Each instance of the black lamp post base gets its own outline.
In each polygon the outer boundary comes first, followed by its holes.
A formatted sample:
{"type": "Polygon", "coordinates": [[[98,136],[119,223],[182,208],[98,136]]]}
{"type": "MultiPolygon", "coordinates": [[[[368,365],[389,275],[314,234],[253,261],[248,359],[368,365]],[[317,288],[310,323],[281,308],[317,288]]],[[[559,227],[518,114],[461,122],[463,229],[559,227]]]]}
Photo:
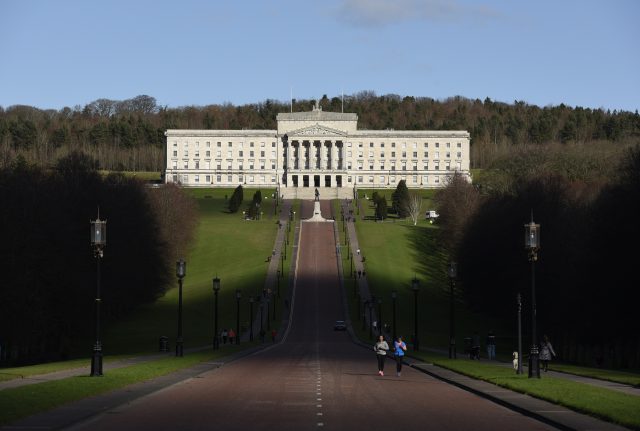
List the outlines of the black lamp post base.
{"type": "Polygon", "coordinates": [[[450,341],[449,348],[449,359],[457,359],[457,356],[455,339],[451,339],[450,341]]]}
{"type": "Polygon", "coordinates": [[[540,378],[539,355],[538,347],[534,345],[531,348],[529,359],[528,376],[530,378],[540,378]]]}
{"type": "Polygon", "coordinates": [[[176,357],[183,357],[183,342],[181,341],[177,341],[176,346],[176,357]]]}
{"type": "Polygon", "coordinates": [[[102,362],[103,356],[101,350],[94,350],[92,357],[91,366],[91,372],[90,377],[98,376],[103,376],[103,360],[102,362]]]}

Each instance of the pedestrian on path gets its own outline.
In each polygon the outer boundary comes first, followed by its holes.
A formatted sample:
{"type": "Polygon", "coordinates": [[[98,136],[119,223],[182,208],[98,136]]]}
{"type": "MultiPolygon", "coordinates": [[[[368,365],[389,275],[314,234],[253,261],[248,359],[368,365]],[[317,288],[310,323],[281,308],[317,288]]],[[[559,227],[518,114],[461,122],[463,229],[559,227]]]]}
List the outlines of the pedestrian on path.
{"type": "Polygon", "coordinates": [[[234,343],[234,339],[236,335],[234,330],[232,329],[230,329],[228,333],[228,339],[229,337],[230,344],[232,344],[234,343]]]}
{"type": "Polygon", "coordinates": [[[222,329],[222,336],[223,344],[226,344],[227,342],[228,337],[228,333],[227,329],[222,329]]]}
{"type": "Polygon", "coordinates": [[[543,369],[546,373],[548,370],[548,364],[551,359],[556,356],[556,354],[553,348],[547,335],[544,335],[543,340],[541,344],[540,355],[540,359],[542,363],[543,369]]]}
{"type": "Polygon", "coordinates": [[[402,340],[402,336],[398,336],[397,340],[394,343],[394,355],[396,362],[396,366],[397,376],[400,377],[401,375],[403,359],[406,349],[406,344],[402,340]]]}
{"type": "Polygon", "coordinates": [[[487,356],[489,360],[494,360],[495,358],[495,347],[496,349],[495,341],[495,337],[494,332],[490,330],[488,333],[486,341],[487,356]]]}
{"type": "Polygon", "coordinates": [[[480,337],[477,331],[475,331],[472,338],[472,343],[470,359],[475,359],[479,360],[480,358],[480,337]]]}
{"type": "Polygon", "coordinates": [[[385,340],[383,335],[379,335],[378,340],[374,346],[374,350],[376,354],[378,366],[378,373],[380,376],[384,376],[384,368],[387,351],[389,350],[389,345],[385,340]]]}
{"type": "Polygon", "coordinates": [[[272,329],[271,334],[272,339],[272,343],[275,343],[276,338],[277,334],[277,333],[276,329],[272,329]]]}

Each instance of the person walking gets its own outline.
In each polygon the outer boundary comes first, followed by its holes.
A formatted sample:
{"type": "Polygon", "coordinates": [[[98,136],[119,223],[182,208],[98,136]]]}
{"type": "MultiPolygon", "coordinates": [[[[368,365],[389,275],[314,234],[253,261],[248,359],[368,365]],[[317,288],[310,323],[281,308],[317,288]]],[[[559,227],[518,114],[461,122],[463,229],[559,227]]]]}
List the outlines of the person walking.
{"type": "Polygon", "coordinates": [[[223,344],[226,344],[227,342],[228,337],[228,333],[227,329],[222,329],[222,336],[223,344]]]}
{"type": "Polygon", "coordinates": [[[232,344],[234,343],[234,339],[236,335],[234,330],[232,329],[230,329],[228,333],[228,336],[230,344],[232,344]]]}
{"type": "Polygon", "coordinates": [[[383,335],[380,335],[377,342],[374,346],[374,350],[376,353],[378,365],[378,373],[380,376],[384,376],[384,368],[387,351],[389,350],[388,344],[385,340],[383,335]]]}
{"type": "Polygon", "coordinates": [[[489,360],[494,360],[495,358],[495,347],[496,349],[495,341],[495,337],[494,332],[490,330],[488,333],[486,341],[487,355],[489,360]]]}
{"type": "Polygon", "coordinates": [[[277,333],[276,329],[272,329],[271,332],[272,343],[275,343],[276,338],[277,334],[277,333]]]}
{"type": "Polygon", "coordinates": [[[548,364],[551,359],[556,356],[556,354],[553,348],[547,335],[544,335],[540,350],[540,359],[542,363],[543,370],[546,372],[548,371],[548,364]]]}
{"type": "Polygon", "coordinates": [[[396,366],[397,376],[400,377],[401,375],[403,358],[405,354],[406,348],[406,344],[402,340],[402,336],[398,336],[397,340],[394,343],[394,355],[396,362],[396,366]]]}
{"type": "Polygon", "coordinates": [[[472,342],[471,355],[470,359],[475,359],[479,360],[480,358],[480,337],[477,331],[475,331],[472,337],[472,342]]]}

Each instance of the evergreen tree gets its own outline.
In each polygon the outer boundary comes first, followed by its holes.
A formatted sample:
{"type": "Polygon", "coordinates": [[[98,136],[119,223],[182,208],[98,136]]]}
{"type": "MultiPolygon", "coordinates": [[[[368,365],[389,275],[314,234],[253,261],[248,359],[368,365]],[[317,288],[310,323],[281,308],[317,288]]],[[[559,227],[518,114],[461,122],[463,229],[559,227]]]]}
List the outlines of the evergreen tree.
{"type": "Polygon", "coordinates": [[[386,198],[387,197],[378,195],[376,202],[375,200],[376,210],[376,219],[384,220],[387,216],[388,211],[386,198]]]}
{"type": "Polygon", "coordinates": [[[392,207],[394,212],[397,213],[399,218],[405,218],[409,215],[408,208],[410,196],[409,195],[409,191],[406,185],[406,180],[401,180],[398,185],[392,196],[392,207]]]}
{"type": "Polygon", "coordinates": [[[243,201],[243,189],[242,185],[240,185],[234,190],[233,194],[230,199],[229,202],[228,206],[230,213],[236,213],[240,207],[243,201]]]}

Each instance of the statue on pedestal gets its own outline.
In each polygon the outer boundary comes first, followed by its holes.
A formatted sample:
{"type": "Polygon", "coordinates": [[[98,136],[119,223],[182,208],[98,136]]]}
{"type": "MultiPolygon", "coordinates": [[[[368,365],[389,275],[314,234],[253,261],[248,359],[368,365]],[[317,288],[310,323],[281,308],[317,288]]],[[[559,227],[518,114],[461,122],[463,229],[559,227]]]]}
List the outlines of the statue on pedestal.
{"type": "Polygon", "coordinates": [[[315,201],[319,201],[319,192],[317,188],[315,190],[315,201]]]}

